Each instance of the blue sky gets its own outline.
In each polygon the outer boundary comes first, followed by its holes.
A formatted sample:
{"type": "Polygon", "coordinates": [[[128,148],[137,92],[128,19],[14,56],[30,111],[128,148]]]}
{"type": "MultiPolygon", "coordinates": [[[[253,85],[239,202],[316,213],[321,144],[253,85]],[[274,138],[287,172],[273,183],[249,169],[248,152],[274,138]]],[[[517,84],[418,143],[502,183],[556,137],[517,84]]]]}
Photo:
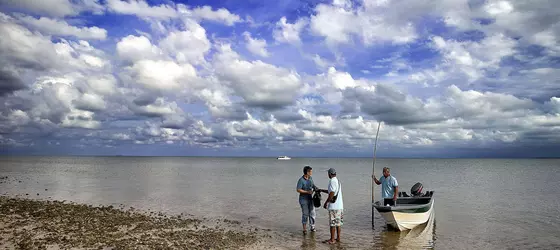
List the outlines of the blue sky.
{"type": "Polygon", "coordinates": [[[0,5],[0,119],[0,146],[3,154],[155,155],[292,156],[370,157],[377,124],[382,123],[379,155],[397,157],[556,157],[560,142],[560,5],[542,9],[539,3],[516,0],[478,1],[459,0],[413,1],[396,0],[354,1],[173,1],[107,0],[91,1],[49,0],[41,1],[3,1],[0,5]]]}

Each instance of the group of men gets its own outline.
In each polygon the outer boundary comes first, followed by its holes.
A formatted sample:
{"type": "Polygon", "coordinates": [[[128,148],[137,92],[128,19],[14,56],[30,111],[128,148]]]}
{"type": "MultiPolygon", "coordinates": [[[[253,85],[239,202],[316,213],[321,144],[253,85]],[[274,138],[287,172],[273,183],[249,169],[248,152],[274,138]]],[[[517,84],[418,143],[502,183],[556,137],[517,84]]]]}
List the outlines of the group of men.
{"type": "MultiPolygon", "coordinates": [[[[303,167],[303,175],[298,181],[296,190],[299,194],[299,201],[302,211],[302,219],[303,233],[307,234],[307,225],[309,221],[311,233],[316,231],[315,224],[316,214],[313,199],[314,192],[320,192],[327,193],[328,195],[322,207],[328,210],[330,230],[330,239],[325,241],[325,243],[332,244],[340,242],[341,230],[343,223],[343,202],[342,187],[340,181],[338,180],[336,170],[333,168],[328,169],[327,174],[329,179],[328,190],[320,189],[315,185],[311,176],[313,171],[310,166],[303,167]]],[[[395,177],[391,176],[389,168],[385,167],[383,170],[383,175],[379,180],[372,174],[373,181],[378,185],[382,185],[382,196],[385,201],[385,205],[392,205],[396,204],[398,189],[398,183],[395,177]],[[392,200],[385,198],[393,198],[392,200]]]]}

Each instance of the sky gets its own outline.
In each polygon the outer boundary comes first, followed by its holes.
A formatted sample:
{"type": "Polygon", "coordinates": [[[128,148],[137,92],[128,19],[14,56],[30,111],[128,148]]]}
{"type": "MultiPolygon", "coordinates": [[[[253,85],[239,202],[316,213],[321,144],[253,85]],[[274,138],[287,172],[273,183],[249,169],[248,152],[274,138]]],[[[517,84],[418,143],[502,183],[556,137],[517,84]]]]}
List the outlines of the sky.
{"type": "Polygon", "coordinates": [[[546,0],[353,0],[313,1],[290,0],[267,1],[257,0],[190,1],[142,0],[0,0],[0,155],[125,155],[230,156],[371,157],[377,129],[380,123],[377,157],[558,157],[560,150],[560,1],[546,0]]]}

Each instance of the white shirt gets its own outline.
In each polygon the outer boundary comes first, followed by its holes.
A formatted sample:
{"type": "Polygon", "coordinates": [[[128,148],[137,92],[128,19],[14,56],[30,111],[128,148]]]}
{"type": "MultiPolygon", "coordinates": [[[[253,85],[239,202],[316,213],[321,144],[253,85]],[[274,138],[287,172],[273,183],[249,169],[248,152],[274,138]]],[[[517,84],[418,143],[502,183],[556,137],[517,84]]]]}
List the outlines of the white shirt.
{"type": "Polygon", "coordinates": [[[342,210],[343,208],[343,204],[342,189],[337,178],[335,177],[334,177],[330,179],[328,187],[328,192],[334,192],[335,197],[338,193],[338,195],[337,199],[335,203],[331,203],[329,202],[328,206],[328,210],[342,210]],[[340,187],[340,191],[338,191],[339,189],[340,187]]]}

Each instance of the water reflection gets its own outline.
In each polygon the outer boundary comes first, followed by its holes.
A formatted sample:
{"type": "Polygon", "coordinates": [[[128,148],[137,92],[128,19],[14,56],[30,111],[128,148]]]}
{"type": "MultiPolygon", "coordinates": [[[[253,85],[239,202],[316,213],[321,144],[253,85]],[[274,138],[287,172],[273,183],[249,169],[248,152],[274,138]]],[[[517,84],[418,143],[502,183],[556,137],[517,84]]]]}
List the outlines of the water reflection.
{"type": "Polygon", "coordinates": [[[343,242],[337,243],[331,245],[325,242],[330,236],[328,231],[320,233],[313,232],[309,232],[305,235],[301,235],[301,243],[297,249],[308,250],[334,249],[338,250],[362,248],[358,245],[357,247],[355,243],[351,241],[353,240],[344,238],[344,232],[342,233],[343,237],[343,242]]]}
{"type": "Polygon", "coordinates": [[[313,232],[310,233],[306,235],[304,235],[300,236],[302,237],[300,248],[301,249],[316,249],[316,240],[315,233],[313,232]]]}
{"type": "Polygon", "coordinates": [[[328,239],[328,232],[321,233],[317,235],[316,233],[300,234],[300,243],[297,249],[315,250],[318,249],[379,249],[435,249],[436,233],[436,223],[433,215],[426,224],[420,225],[412,230],[404,231],[401,232],[391,229],[385,225],[381,227],[377,228],[375,235],[373,239],[372,245],[366,246],[365,242],[353,242],[351,235],[345,234],[349,236],[344,242],[331,245],[329,245],[323,242],[324,239],[328,239]]]}
{"type": "Polygon", "coordinates": [[[411,230],[401,232],[388,229],[386,229],[381,232],[380,239],[375,243],[376,248],[391,249],[434,249],[436,237],[435,228],[436,230],[435,216],[431,216],[428,222],[415,228],[411,230]]]}

